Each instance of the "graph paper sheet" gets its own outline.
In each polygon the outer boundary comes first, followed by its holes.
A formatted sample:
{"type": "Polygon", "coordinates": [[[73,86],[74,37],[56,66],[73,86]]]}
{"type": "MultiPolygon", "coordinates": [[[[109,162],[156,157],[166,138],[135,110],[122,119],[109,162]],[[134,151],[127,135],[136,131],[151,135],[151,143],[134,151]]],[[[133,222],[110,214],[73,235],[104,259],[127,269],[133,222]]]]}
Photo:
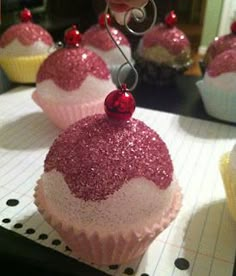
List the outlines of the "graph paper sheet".
{"type": "MultiPolygon", "coordinates": [[[[231,149],[236,140],[236,128],[225,124],[221,124],[155,111],[137,108],[135,116],[157,131],[166,143],[168,147],[174,163],[175,172],[183,191],[183,206],[176,220],[161,234],[157,237],[143,257],[126,266],[97,267],[111,275],[177,276],[182,275],[211,276],[232,276],[236,245],[236,226],[229,215],[225,199],[225,195],[219,169],[219,159],[222,154],[231,149]],[[180,260],[185,261],[177,265],[180,260]]],[[[19,87],[11,92],[0,96],[0,222],[3,227],[16,232],[45,246],[50,247],[72,257],[74,253],[67,250],[66,246],[57,234],[43,219],[39,214],[33,202],[33,192],[36,182],[43,171],[43,163],[48,149],[59,132],[34,103],[31,99],[33,88],[19,87]]]]}

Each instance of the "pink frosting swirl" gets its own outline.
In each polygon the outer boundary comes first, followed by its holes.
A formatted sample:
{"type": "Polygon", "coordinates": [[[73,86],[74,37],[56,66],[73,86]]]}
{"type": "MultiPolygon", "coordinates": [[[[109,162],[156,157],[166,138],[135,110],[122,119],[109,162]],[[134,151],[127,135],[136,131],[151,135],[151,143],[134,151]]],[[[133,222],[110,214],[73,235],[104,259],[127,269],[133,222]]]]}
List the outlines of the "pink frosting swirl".
{"type": "Polygon", "coordinates": [[[152,181],[161,189],[165,189],[171,184],[173,173],[173,166],[166,146],[157,133],[142,122],[135,119],[125,122],[116,121],[108,118],[106,115],[94,115],[81,120],[70,127],[55,140],[45,160],[45,173],[55,169],[63,174],[70,190],[77,197],[86,200],[98,201],[106,199],[131,179],[137,177],[144,177],[152,181]]]}
{"type": "Polygon", "coordinates": [[[216,56],[209,65],[207,72],[211,77],[216,77],[224,73],[235,72],[236,74],[236,49],[233,49],[225,51],[224,52],[216,56]]]}
{"type": "Polygon", "coordinates": [[[215,39],[210,45],[207,51],[206,55],[209,55],[211,59],[212,59],[226,50],[232,49],[236,49],[236,35],[231,33],[220,37],[215,38],[215,39]]]}
{"type": "Polygon", "coordinates": [[[170,28],[165,25],[161,23],[155,26],[143,36],[143,47],[145,48],[154,47],[158,45],[165,48],[171,53],[175,55],[177,55],[181,53],[185,48],[190,47],[190,45],[189,41],[186,36],[182,31],[175,27],[170,28]]]}
{"type": "MultiPolygon", "coordinates": [[[[101,25],[95,25],[90,28],[84,33],[83,38],[83,44],[85,45],[89,45],[102,50],[104,51],[108,51],[112,49],[116,48],[116,46],[110,37],[106,29],[107,28],[103,28],[99,26],[101,25]]],[[[109,27],[109,31],[110,30],[113,37],[118,44],[119,45],[123,45],[130,46],[128,41],[124,34],[123,34],[118,30],[112,27],[109,27]]]]}
{"type": "Polygon", "coordinates": [[[92,52],[87,49],[80,47],[76,48],[66,48],[58,50],[49,56],[44,62],[40,68],[37,77],[37,84],[45,80],[50,79],[54,81],[58,86],[66,91],[71,91],[79,88],[88,75],[92,75],[100,79],[108,80],[110,78],[110,74],[108,69],[104,61],[98,56],[92,52]]]}
{"type": "Polygon", "coordinates": [[[26,46],[32,45],[33,43],[38,41],[42,41],[47,45],[51,46],[53,44],[53,40],[50,34],[44,29],[40,26],[36,24],[29,22],[25,22],[27,23],[21,23],[13,25],[4,32],[1,37],[0,42],[0,47],[4,48],[5,47],[15,39],[18,39],[19,42],[26,46]]]}

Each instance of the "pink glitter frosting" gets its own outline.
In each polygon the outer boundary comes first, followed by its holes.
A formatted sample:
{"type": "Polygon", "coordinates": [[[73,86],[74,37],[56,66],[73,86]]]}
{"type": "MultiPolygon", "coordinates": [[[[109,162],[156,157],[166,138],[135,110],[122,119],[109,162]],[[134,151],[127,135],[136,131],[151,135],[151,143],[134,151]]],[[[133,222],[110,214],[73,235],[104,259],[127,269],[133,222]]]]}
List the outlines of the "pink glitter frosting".
{"type": "Polygon", "coordinates": [[[81,120],[70,127],[55,140],[45,160],[45,173],[55,169],[63,174],[70,190],[77,197],[86,200],[98,201],[106,199],[110,195],[121,188],[123,184],[135,177],[144,177],[152,181],[161,189],[165,189],[171,184],[173,173],[173,165],[166,146],[156,132],[139,120],[133,119],[123,122],[117,121],[110,119],[105,115],[93,115],[81,120]]]}
{"type": "Polygon", "coordinates": [[[208,73],[211,77],[216,77],[224,73],[235,72],[236,74],[236,49],[232,49],[234,50],[229,50],[225,51],[214,58],[211,63],[210,63],[207,71],[208,73]]]}
{"type": "Polygon", "coordinates": [[[154,47],[158,45],[159,45],[165,48],[171,53],[175,55],[177,55],[181,53],[186,47],[190,47],[190,45],[189,41],[184,33],[176,27],[170,28],[163,24],[159,24],[155,26],[143,36],[143,47],[145,48],[154,47]]]}
{"type": "Polygon", "coordinates": [[[23,45],[27,46],[31,45],[35,42],[38,41],[42,41],[47,45],[51,46],[53,44],[53,40],[50,34],[40,26],[36,24],[29,22],[25,23],[21,23],[13,25],[2,34],[0,41],[0,47],[4,48],[5,47],[15,39],[18,39],[23,45]]]}
{"type": "MultiPolygon", "coordinates": [[[[94,26],[93,26],[84,33],[83,37],[83,41],[84,45],[89,45],[102,50],[104,51],[108,51],[117,47],[115,45],[114,43],[110,37],[106,29],[107,28],[103,28],[99,26],[101,25],[96,25],[94,26]]],[[[118,30],[110,26],[109,30],[110,30],[113,37],[118,44],[119,45],[123,45],[130,46],[128,41],[124,34],[123,34],[118,30]]]]}
{"type": "Polygon", "coordinates": [[[216,56],[222,53],[223,51],[231,49],[236,49],[236,35],[231,33],[232,34],[227,34],[227,35],[215,38],[215,39],[210,45],[207,51],[207,55],[210,55],[212,59],[216,56]]]}
{"type": "Polygon", "coordinates": [[[40,68],[37,77],[37,81],[38,83],[48,79],[52,79],[58,86],[67,91],[71,91],[79,88],[88,75],[92,75],[100,79],[108,80],[110,78],[110,74],[108,69],[104,61],[98,56],[92,52],[82,47],[76,48],[66,48],[58,50],[49,56],[44,62],[40,68]]]}

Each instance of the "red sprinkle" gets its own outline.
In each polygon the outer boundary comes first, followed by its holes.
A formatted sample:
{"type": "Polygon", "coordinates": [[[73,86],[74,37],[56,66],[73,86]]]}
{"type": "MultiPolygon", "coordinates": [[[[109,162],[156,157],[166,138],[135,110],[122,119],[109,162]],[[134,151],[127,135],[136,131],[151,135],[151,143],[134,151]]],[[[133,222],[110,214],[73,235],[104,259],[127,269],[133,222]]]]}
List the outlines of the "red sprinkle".
{"type": "Polygon", "coordinates": [[[31,45],[35,42],[39,41],[43,41],[45,44],[50,46],[53,44],[53,40],[50,34],[44,29],[40,26],[31,22],[24,22],[26,23],[21,23],[13,25],[2,34],[0,41],[0,47],[4,48],[5,47],[9,44],[15,39],[18,39],[22,44],[26,46],[31,45]]]}
{"type": "Polygon", "coordinates": [[[110,195],[117,191],[129,180],[136,177],[145,177],[153,182],[161,189],[165,189],[171,184],[173,173],[173,166],[166,146],[157,133],[142,122],[135,119],[126,122],[109,119],[106,115],[94,115],[81,120],[70,127],[55,140],[45,160],[45,173],[55,169],[63,174],[71,192],[77,197],[86,200],[98,201],[106,199],[110,195]]]}
{"type": "Polygon", "coordinates": [[[89,74],[94,76],[100,79],[108,80],[110,76],[109,71],[104,61],[98,56],[92,52],[87,49],[80,47],[76,48],[66,48],[60,49],[55,52],[48,57],[41,66],[37,76],[37,81],[38,83],[48,79],[52,79],[58,86],[67,91],[71,91],[76,89],[80,87],[80,86],[89,74]]]}
{"type": "MultiPolygon", "coordinates": [[[[107,28],[101,28],[99,25],[95,25],[88,29],[83,35],[83,41],[84,45],[89,45],[102,50],[104,51],[108,51],[112,49],[116,48],[116,46],[110,37],[106,29],[107,28]]],[[[119,45],[123,45],[130,46],[130,45],[127,39],[124,34],[123,34],[118,30],[112,27],[109,28],[109,29],[112,35],[115,40],[119,45]]]]}
{"type": "Polygon", "coordinates": [[[165,48],[171,53],[176,55],[181,53],[185,48],[190,47],[190,45],[189,41],[184,33],[176,27],[170,28],[163,24],[158,24],[145,34],[143,38],[143,47],[145,48],[154,47],[158,45],[165,48]]]}

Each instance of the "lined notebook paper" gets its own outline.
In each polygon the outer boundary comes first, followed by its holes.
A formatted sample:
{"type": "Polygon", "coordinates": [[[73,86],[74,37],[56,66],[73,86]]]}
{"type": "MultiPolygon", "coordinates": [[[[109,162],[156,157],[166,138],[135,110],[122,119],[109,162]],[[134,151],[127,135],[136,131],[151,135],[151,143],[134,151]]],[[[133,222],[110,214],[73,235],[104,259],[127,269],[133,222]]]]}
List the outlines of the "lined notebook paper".
{"type": "MultiPolygon", "coordinates": [[[[150,110],[137,108],[134,117],[142,120],[148,125],[157,131],[168,146],[175,168],[175,172],[183,191],[183,206],[175,221],[162,233],[157,237],[143,257],[127,265],[96,268],[111,275],[166,276],[193,275],[198,276],[232,276],[236,245],[236,225],[231,218],[226,205],[224,189],[219,171],[219,159],[222,154],[230,150],[236,141],[236,127],[150,110]]],[[[37,211],[33,201],[33,193],[36,183],[43,171],[43,162],[49,148],[59,131],[32,101],[31,96],[33,88],[19,87],[8,93],[0,95],[0,224],[5,228],[18,233],[44,246],[52,248],[66,255],[73,257],[73,253],[66,246],[58,235],[44,220],[37,211]]]]}

